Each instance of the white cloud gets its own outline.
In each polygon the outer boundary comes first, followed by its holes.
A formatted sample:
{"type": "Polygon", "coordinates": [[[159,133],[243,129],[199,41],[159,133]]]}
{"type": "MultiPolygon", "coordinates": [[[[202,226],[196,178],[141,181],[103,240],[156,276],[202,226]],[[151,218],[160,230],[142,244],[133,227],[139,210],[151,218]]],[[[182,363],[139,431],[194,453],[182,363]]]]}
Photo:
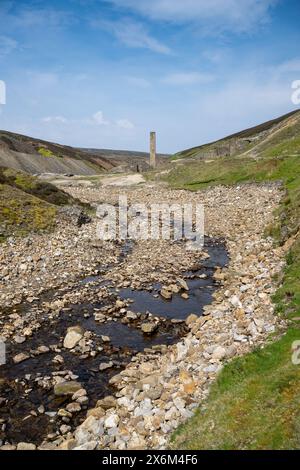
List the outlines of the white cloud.
{"type": "Polygon", "coordinates": [[[170,48],[152,36],[148,31],[143,24],[139,23],[127,18],[123,18],[125,19],[115,22],[111,21],[107,21],[97,20],[92,22],[92,25],[102,28],[115,35],[118,40],[128,47],[133,48],[143,48],[148,49],[154,52],[162,54],[170,54],[171,52],[170,48]]]}
{"type": "Polygon", "coordinates": [[[48,116],[44,118],[43,117],[42,122],[49,123],[53,122],[62,123],[67,123],[68,121],[65,117],[61,116],[48,116]]]}
{"type": "Polygon", "coordinates": [[[106,126],[110,124],[109,121],[108,121],[105,119],[102,111],[99,111],[94,114],[93,113],[92,119],[93,117],[93,122],[97,124],[102,126],[106,126]]]}
{"type": "Polygon", "coordinates": [[[271,7],[275,5],[278,0],[183,0],[119,0],[110,0],[110,2],[120,7],[128,8],[150,19],[167,21],[184,22],[211,22],[214,26],[217,22],[223,29],[229,29],[233,28],[239,31],[245,31],[260,23],[267,21],[271,7]]]}
{"type": "Polygon", "coordinates": [[[127,119],[120,119],[116,121],[117,126],[120,128],[128,130],[134,129],[135,127],[133,123],[127,119]]]}
{"type": "Polygon", "coordinates": [[[184,72],[182,73],[176,73],[169,75],[162,79],[163,82],[167,84],[174,85],[186,85],[201,84],[205,84],[213,81],[215,77],[213,75],[209,74],[199,73],[195,72],[189,73],[184,72]]]}
{"type": "Polygon", "coordinates": [[[65,117],[60,115],[52,116],[47,116],[41,119],[41,122],[46,123],[56,124],[58,127],[62,124],[68,124],[72,126],[79,124],[86,126],[93,126],[97,125],[107,129],[119,128],[120,129],[131,130],[135,128],[135,125],[128,119],[124,118],[113,121],[109,121],[104,117],[104,113],[102,111],[98,111],[89,118],[69,119],[65,117]]]}
{"type": "Polygon", "coordinates": [[[0,58],[5,56],[9,54],[14,50],[17,48],[18,44],[16,40],[7,36],[0,36],[0,58]]]}

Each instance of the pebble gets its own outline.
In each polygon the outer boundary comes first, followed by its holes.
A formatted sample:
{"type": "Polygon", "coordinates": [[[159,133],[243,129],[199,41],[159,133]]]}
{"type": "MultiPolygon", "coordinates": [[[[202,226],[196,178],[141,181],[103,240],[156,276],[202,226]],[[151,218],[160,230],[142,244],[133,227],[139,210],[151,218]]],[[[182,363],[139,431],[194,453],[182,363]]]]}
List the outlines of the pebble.
{"type": "Polygon", "coordinates": [[[110,337],[108,336],[102,335],[101,337],[102,341],[106,343],[111,341],[110,337]]]}
{"type": "Polygon", "coordinates": [[[114,365],[112,361],[111,361],[107,363],[100,363],[99,368],[100,371],[104,371],[113,367],[114,365]]]}
{"type": "Polygon", "coordinates": [[[108,416],[104,422],[104,426],[107,428],[114,428],[118,425],[119,421],[119,416],[116,414],[112,414],[108,416]]]}
{"type": "Polygon", "coordinates": [[[151,323],[143,323],[141,326],[141,330],[146,334],[152,334],[157,330],[158,326],[157,324],[151,323]]]}
{"type": "Polygon", "coordinates": [[[82,387],[80,383],[75,381],[64,381],[60,383],[59,383],[54,386],[54,392],[56,396],[66,396],[68,395],[73,396],[75,392],[82,389],[82,387]]]}
{"type": "Polygon", "coordinates": [[[83,338],[84,332],[81,326],[79,326],[69,327],[67,333],[64,339],[63,346],[68,349],[73,349],[80,341],[83,338]]]}
{"type": "Polygon", "coordinates": [[[15,356],[14,355],[13,362],[16,364],[18,364],[25,361],[26,360],[27,360],[31,357],[28,354],[24,353],[20,353],[15,356]]]}
{"type": "Polygon", "coordinates": [[[17,444],[17,450],[19,451],[32,450],[36,450],[36,445],[31,443],[29,443],[21,442],[17,444]]]}
{"type": "Polygon", "coordinates": [[[71,413],[76,413],[80,411],[81,411],[81,405],[77,402],[71,402],[73,403],[69,403],[66,407],[66,410],[71,413]]]}

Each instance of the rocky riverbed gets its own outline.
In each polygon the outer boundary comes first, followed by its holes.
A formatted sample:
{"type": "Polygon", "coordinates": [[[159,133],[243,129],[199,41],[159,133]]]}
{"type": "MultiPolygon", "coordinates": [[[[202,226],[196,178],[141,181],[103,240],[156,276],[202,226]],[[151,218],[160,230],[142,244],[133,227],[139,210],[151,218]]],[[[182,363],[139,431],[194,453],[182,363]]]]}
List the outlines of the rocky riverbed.
{"type": "Polygon", "coordinates": [[[96,239],[96,219],[78,228],[77,221],[69,214],[61,214],[60,223],[56,231],[49,235],[33,235],[24,239],[11,239],[0,246],[1,292],[0,335],[6,339],[8,363],[0,368],[0,399],[2,448],[117,449],[162,448],[167,447],[170,434],[181,421],[191,416],[195,407],[206,397],[211,383],[227,360],[265,342],[268,335],[281,327],[280,320],[275,317],[271,297],[276,288],[274,276],[283,269],[284,250],[273,246],[272,240],[264,237],[264,230],[274,217],[273,213],[282,195],[277,185],[247,185],[231,188],[220,187],[195,193],[176,191],[153,185],[145,184],[137,187],[115,188],[65,188],[73,195],[88,203],[108,202],[116,205],[120,193],[126,194],[129,202],[202,202],[205,207],[206,244],[202,253],[187,251],[184,243],[166,241],[104,242],[96,239]]]}

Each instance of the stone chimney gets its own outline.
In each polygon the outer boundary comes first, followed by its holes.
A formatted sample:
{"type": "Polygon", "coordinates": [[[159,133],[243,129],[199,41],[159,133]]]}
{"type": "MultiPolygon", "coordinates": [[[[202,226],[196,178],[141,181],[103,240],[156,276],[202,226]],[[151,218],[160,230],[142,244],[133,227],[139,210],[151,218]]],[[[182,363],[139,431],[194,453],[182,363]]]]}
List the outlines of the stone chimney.
{"type": "Polygon", "coordinates": [[[150,166],[153,168],[157,167],[156,166],[156,132],[150,132],[150,166]]]}

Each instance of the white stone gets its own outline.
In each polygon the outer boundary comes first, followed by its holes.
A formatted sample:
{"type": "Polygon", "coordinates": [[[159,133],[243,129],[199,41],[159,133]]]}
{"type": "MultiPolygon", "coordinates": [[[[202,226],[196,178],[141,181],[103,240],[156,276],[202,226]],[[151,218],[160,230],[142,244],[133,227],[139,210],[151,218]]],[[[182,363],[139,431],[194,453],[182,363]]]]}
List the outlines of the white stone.
{"type": "Polygon", "coordinates": [[[232,296],[229,300],[232,305],[237,308],[241,308],[242,306],[242,304],[238,296],[234,295],[235,296],[232,296]]]}
{"type": "Polygon", "coordinates": [[[76,444],[79,446],[95,439],[92,438],[97,438],[102,435],[103,435],[104,431],[103,426],[100,420],[92,416],[89,416],[77,429],[75,433],[76,444]]]}
{"type": "Polygon", "coordinates": [[[217,346],[219,347],[215,348],[212,354],[212,360],[216,361],[221,360],[226,356],[226,349],[223,347],[221,346],[217,346]]]}
{"type": "Polygon", "coordinates": [[[107,428],[114,428],[118,426],[119,420],[119,416],[116,414],[111,414],[106,418],[104,422],[104,426],[107,428]]]}
{"type": "Polygon", "coordinates": [[[72,349],[79,343],[82,338],[84,333],[83,329],[79,326],[74,326],[76,327],[70,327],[67,332],[66,337],[65,335],[63,346],[67,349],[72,349]]]}
{"type": "Polygon", "coordinates": [[[18,451],[31,450],[36,450],[36,445],[31,443],[21,442],[17,444],[17,449],[18,451]]]}
{"type": "Polygon", "coordinates": [[[74,448],[73,450],[93,450],[95,449],[97,445],[97,441],[90,441],[74,448]]]}
{"type": "Polygon", "coordinates": [[[177,361],[179,361],[186,357],[186,356],[188,352],[188,346],[184,343],[179,342],[176,346],[177,348],[177,361]]]}

